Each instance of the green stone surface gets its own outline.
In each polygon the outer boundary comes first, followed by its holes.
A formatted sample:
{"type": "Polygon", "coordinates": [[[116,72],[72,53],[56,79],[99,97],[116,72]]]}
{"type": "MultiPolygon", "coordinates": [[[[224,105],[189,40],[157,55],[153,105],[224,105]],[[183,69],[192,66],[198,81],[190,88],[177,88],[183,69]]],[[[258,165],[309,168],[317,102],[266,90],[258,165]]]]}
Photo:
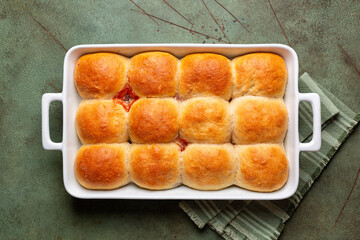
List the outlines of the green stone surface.
{"type": "MultiPolygon", "coordinates": [[[[60,151],[47,151],[42,148],[41,137],[41,97],[44,93],[61,91],[63,63],[66,50],[75,45],[89,43],[221,43],[229,39],[231,43],[288,43],[271,7],[270,2],[291,45],[297,52],[301,66],[300,73],[306,72],[356,111],[360,111],[360,52],[360,1],[297,1],[265,0],[257,1],[235,0],[231,1],[217,0],[245,25],[249,33],[227,12],[213,0],[203,0],[222,29],[217,25],[201,1],[168,1],[185,19],[160,0],[148,1],[143,0],[125,1],[116,0],[98,1],[78,1],[62,0],[36,1],[0,0],[0,6],[0,221],[0,239],[222,239],[211,230],[199,230],[178,207],[178,201],[92,200],[79,200],[68,195],[63,185],[62,172],[62,155],[60,151]],[[154,20],[143,14],[134,2],[149,14],[168,21],[154,20]],[[180,26],[199,32],[195,33],[179,27],[180,26]]],[[[280,239],[360,239],[360,181],[354,186],[360,166],[360,131],[358,127],[335,156],[306,196],[286,226],[280,239]],[[353,187],[353,191],[336,225],[334,225],[353,187]]],[[[50,128],[53,141],[61,141],[62,131],[62,103],[53,103],[50,110],[50,128]]]]}

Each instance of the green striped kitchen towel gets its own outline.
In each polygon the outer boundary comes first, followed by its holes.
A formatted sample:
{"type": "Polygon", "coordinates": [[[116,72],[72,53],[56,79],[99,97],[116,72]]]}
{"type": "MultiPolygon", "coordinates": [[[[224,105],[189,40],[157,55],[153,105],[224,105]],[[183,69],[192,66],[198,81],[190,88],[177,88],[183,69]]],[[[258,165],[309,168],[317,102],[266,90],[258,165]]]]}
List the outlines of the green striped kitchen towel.
{"type": "MultiPolygon", "coordinates": [[[[315,92],[319,94],[321,99],[322,123],[322,146],[319,152],[300,152],[300,179],[298,188],[295,194],[290,198],[284,200],[274,201],[182,201],[178,204],[189,216],[200,229],[208,225],[225,239],[277,239],[280,235],[285,223],[289,218],[311,186],[314,181],[320,174],[323,169],[360,120],[360,114],[356,114],[333,95],[321,86],[315,83],[306,72],[299,78],[299,86],[300,92],[315,92]]],[[[311,108],[309,104],[302,103],[299,110],[300,140],[303,141],[311,137],[312,129],[312,119],[311,108]]]]}

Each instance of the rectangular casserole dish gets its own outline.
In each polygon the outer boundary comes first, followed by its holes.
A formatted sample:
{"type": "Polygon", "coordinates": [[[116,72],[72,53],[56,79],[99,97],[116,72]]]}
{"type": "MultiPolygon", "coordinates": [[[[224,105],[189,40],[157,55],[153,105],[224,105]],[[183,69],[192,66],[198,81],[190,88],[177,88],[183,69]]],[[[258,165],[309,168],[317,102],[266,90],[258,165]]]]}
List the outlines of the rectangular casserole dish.
{"type": "Polygon", "coordinates": [[[133,44],[97,44],[95,45],[81,45],[75,46],[68,51],[64,59],[63,93],[48,93],[43,95],[42,102],[42,135],[43,147],[48,150],[61,150],[63,155],[63,177],[66,190],[69,194],[77,198],[90,199],[178,199],[251,200],[272,200],[288,198],[294,194],[297,188],[299,180],[299,151],[315,151],[319,150],[321,143],[320,104],[319,94],[311,93],[302,94],[298,92],[298,59],[294,50],[286,45],[276,44],[233,44],[229,45],[223,44],[133,44]],[[199,191],[183,186],[168,190],[152,191],[139,188],[133,183],[115,190],[105,191],[88,190],[82,187],[76,179],[74,171],[74,162],[76,154],[81,145],[75,130],[75,115],[81,99],[75,87],[73,75],[76,61],[81,55],[98,52],[113,52],[129,57],[144,51],[164,51],[172,54],[179,58],[191,53],[208,52],[221,54],[231,59],[237,56],[253,52],[270,52],[280,55],[286,62],[288,73],[288,81],[284,99],[287,107],[289,116],[288,129],[284,144],[289,163],[289,177],[287,183],[280,190],[268,193],[254,192],[234,186],[219,191],[199,191]],[[307,101],[311,103],[313,111],[313,139],[308,143],[299,143],[298,114],[300,101],[307,101]],[[49,106],[52,101],[62,101],[63,107],[63,140],[59,143],[52,142],[49,133],[49,106]]]}

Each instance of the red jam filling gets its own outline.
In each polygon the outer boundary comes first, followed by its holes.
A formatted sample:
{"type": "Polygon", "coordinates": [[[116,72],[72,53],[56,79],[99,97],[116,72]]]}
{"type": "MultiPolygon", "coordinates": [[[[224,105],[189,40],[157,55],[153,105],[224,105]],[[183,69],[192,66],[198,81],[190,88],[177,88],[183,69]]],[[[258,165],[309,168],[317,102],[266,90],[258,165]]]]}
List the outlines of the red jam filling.
{"type": "Polygon", "coordinates": [[[183,151],[184,151],[186,147],[187,147],[189,143],[185,140],[179,137],[178,138],[174,140],[177,145],[179,145],[179,146],[182,152],[183,151]]]}
{"type": "Polygon", "coordinates": [[[113,97],[114,102],[119,104],[123,106],[125,110],[125,111],[129,112],[130,109],[132,104],[137,100],[139,99],[139,95],[138,97],[133,91],[130,85],[127,83],[124,87],[117,95],[113,97]]]}
{"type": "Polygon", "coordinates": [[[178,101],[181,102],[181,99],[179,95],[177,93],[174,98],[176,98],[174,99],[178,101]]]}

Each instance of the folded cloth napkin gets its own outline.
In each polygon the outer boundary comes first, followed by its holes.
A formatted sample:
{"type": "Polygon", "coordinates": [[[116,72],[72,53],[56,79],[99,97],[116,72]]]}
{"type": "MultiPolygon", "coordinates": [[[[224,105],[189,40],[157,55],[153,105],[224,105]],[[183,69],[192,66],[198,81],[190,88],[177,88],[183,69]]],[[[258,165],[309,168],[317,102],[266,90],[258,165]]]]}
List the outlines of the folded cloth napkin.
{"type": "MultiPolygon", "coordinates": [[[[356,114],[345,105],[337,98],[321,86],[316,83],[306,72],[299,79],[299,86],[300,92],[314,92],[319,94],[321,99],[322,127],[322,146],[319,152],[300,152],[300,179],[298,188],[295,194],[288,199],[275,201],[233,201],[229,200],[221,201],[182,201],[178,204],[182,210],[185,211],[198,227],[203,228],[206,224],[225,239],[277,239],[280,235],[284,227],[284,223],[288,220],[306,193],[340,146],[346,139],[360,120],[360,113],[356,114]]],[[[310,104],[302,103],[299,110],[300,141],[305,141],[312,136],[312,117],[310,104]]]]}

